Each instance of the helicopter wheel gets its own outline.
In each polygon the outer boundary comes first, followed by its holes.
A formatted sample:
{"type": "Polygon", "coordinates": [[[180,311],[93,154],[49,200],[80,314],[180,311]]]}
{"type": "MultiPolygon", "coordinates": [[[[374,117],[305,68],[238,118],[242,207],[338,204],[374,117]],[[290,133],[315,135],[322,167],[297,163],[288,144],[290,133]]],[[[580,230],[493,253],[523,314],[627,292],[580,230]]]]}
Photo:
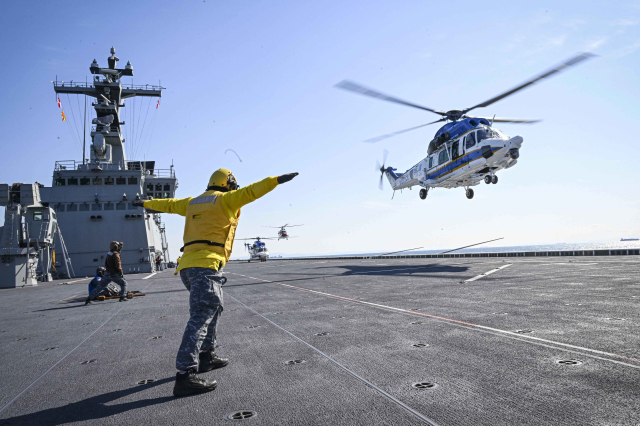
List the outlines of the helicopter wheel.
{"type": "Polygon", "coordinates": [[[484,182],[487,184],[491,184],[492,180],[492,177],[490,175],[486,175],[484,178],[484,182]]]}
{"type": "Polygon", "coordinates": [[[466,196],[468,199],[472,199],[474,195],[474,193],[473,189],[469,188],[466,191],[466,196]]]}
{"type": "Polygon", "coordinates": [[[494,175],[491,181],[491,183],[496,184],[498,183],[498,177],[495,175],[494,175]]]}
{"type": "Polygon", "coordinates": [[[420,199],[425,200],[427,197],[428,192],[427,191],[425,188],[423,188],[419,191],[419,195],[420,199]]]}

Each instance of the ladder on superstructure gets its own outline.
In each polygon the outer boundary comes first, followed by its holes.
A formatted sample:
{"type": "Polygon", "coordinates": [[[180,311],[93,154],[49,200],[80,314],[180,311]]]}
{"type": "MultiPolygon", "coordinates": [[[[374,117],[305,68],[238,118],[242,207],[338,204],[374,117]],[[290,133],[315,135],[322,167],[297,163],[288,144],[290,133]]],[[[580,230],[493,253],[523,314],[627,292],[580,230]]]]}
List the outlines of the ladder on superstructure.
{"type": "Polygon", "coordinates": [[[62,253],[65,264],[66,271],[69,278],[73,278],[75,277],[75,273],[73,269],[66,245],[63,239],[61,231],[59,224],[57,224],[57,231],[59,239],[61,243],[62,253]],[[71,274],[69,271],[70,267],[71,269],[71,274]]]}

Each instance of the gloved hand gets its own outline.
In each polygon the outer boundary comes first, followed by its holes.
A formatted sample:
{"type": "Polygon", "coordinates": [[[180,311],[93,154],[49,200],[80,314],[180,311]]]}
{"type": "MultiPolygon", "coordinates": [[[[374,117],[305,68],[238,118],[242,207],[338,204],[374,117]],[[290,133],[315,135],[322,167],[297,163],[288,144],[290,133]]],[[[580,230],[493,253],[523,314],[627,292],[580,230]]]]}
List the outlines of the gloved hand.
{"type": "Polygon", "coordinates": [[[139,207],[143,207],[145,200],[134,200],[132,203],[133,206],[139,207]]]}
{"type": "Polygon", "coordinates": [[[288,173],[290,174],[285,174],[278,177],[277,178],[278,185],[289,181],[299,174],[300,173],[288,173]]]}

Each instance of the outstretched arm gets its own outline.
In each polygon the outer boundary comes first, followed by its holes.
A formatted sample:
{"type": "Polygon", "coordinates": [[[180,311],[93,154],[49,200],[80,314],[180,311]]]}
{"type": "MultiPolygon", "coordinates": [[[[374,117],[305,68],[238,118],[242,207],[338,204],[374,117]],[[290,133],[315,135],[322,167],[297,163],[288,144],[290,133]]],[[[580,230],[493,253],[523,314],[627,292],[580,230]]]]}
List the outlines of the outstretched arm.
{"type": "Polygon", "coordinates": [[[146,208],[163,212],[167,213],[171,213],[178,214],[185,217],[187,208],[193,197],[181,199],[156,199],[144,201],[142,205],[146,208]]]}

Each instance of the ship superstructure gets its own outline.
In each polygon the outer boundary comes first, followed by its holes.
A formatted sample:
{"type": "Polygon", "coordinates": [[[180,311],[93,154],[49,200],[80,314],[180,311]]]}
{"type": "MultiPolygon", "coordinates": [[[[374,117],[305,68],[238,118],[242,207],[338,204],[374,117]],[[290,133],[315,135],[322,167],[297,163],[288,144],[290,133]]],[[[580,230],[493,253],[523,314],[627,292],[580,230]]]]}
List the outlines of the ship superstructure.
{"type": "Polygon", "coordinates": [[[42,199],[56,212],[58,221],[64,232],[65,241],[77,275],[92,275],[98,266],[102,266],[111,241],[120,241],[124,243],[122,254],[123,269],[125,273],[152,272],[162,268],[170,261],[164,225],[159,214],[131,205],[132,200],[143,198],[173,198],[178,185],[173,166],[165,169],[157,169],[154,161],[136,161],[127,159],[122,128],[122,108],[126,108],[126,100],[136,97],[161,97],[163,87],[150,85],[136,85],[124,83],[122,77],[133,76],[133,69],[129,61],[124,68],[117,68],[118,59],[115,55],[115,49],[111,47],[111,55],[108,59],[108,67],[102,69],[94,58],[89,70],[94,76],[91,82],[85,83],[54,81],[55,93],[83,95],[96,99],[92,104],[96,114],[90,134],[89,157],[79,161],[72,160],[56,161],[51,188],[41,188],[42,199]]]}

